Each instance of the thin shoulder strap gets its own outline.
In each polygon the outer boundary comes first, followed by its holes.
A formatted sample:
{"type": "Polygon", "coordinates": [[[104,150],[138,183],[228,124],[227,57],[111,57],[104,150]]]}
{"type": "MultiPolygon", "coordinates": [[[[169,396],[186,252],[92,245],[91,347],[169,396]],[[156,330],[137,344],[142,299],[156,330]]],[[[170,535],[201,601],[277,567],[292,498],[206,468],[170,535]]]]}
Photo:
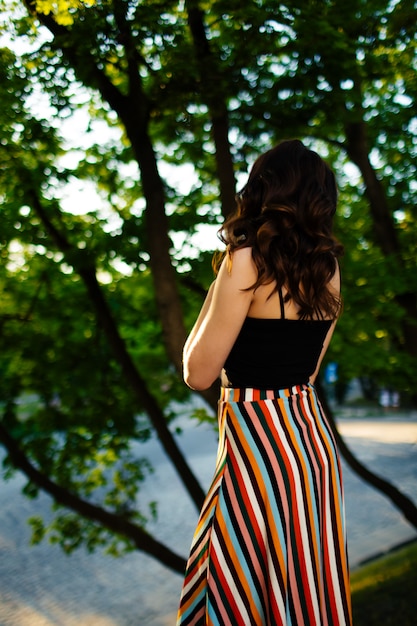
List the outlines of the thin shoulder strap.
{"type": "Polygon", "coordinates": [[[278,292],[280,301],[281,313],[281,318],[284,319],[285,319],[285,313],[284,300],[281,287],[280,289],[279,287],[278,292]]]}

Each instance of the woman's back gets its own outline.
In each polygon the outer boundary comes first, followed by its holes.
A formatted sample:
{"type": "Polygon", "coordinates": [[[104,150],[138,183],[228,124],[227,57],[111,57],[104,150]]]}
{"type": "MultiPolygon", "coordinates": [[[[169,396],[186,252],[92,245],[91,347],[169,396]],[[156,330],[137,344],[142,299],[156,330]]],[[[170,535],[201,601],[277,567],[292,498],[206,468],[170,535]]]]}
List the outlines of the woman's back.
{"type": "Polygon", "coordinates": [[[222,386],[270,389],[281,389],[308,383],[316,370],[326,336],[332,325],[332,320],[302,320],[298,318],[296,309],[292,303],[286,307],[282,293],[280,291],[265,300],[260,293],[254,305],[249,309],[249,313],[226,361],[222,375],[222,386]],[[288,313],[294,317],[288,317],[288,313]]]}
{"type": "MultiPolygon", "coordinates": [[[[253,293],[247,316],[224,365],[221,377],[222,385],[228,387],[246,387],[266,389],[280,389],[313,382],[321,360],[324,345],[329,343],[335,320],[331,319],[300,319],[300,311],[293,299],[287,297],[286,289],[278,289],[275,282],[267,284],[261,284],[253,293]]],[[[338,267],[327,287],[337,300],[340,293],[340,277],[338,267]]],[[[233,257],[230,262],[233,267],[233,257]]]]}

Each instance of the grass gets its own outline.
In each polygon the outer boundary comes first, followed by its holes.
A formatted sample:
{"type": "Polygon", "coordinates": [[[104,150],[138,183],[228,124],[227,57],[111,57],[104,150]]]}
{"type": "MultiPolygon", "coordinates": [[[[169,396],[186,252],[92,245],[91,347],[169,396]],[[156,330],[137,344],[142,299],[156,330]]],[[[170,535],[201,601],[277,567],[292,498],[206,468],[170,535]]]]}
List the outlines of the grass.
{"type": "Polygon", "coordinates": [[[367,564],[352,572],[351,578],[353,613],[353,626],[417,626],[417,543],[415,542],[367,564]]]}

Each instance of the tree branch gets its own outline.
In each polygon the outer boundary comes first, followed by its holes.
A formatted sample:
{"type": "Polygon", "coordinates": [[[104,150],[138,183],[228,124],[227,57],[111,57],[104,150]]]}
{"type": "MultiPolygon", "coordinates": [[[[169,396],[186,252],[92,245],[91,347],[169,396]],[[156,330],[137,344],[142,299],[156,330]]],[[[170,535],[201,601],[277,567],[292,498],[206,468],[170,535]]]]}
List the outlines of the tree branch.
{"type": "Polygon", "coordinates": [[[156,540],[144,530],[123,517],[119,514],[115,514],[105,509],[90,503],[80,498],[51,480],[31,464],[26,456],[20,449],[17,443],[0,421],[0,440],[7,450],[13,466],[23,472],[29,480],[51,496],[57,503],[74,511],[80,515],[97,523],[111,531],[132,541],[136,548],[154,557],[173,571],[183,575],[185,565],[185,560],[160,542],[156,540]]]}
{"type": "MultiPolygon", "coordinates": [[[[385,191],[381,182],[378,178],[369,159],[369,153],[370,149],[368,144],[367,131],[365,122],[360,121],[355,123],[346,124],[346,136],[347,140],[346,147],[347,154],[358,167],[362,175],[364,181],[374,228],[376,242],[385,256],[391,256],[396,262],[400,271],[404,264],[401,252],[401,248],[392,213],[390,209],[385,191]]],[[[404,350],[413,357],[417,357],[417,296],[415,291],[411,292],[396,294],[395,298],[398,303],[406,312],[406,317],[401,321],[404,337],[404,350]]]]}
{"type": "Polygon", "coordinates": [[[127,105],[127,99],[111,81],[102,69],[98,68],[93,56],[87,47],[83,47],[82,54],[78,51],[77,47],[72,44],[71,35],[71,31],[64,26],[56,22],[52,13],[46,14],[37,12],[35,0],[22,0],[30,14],[36,17],[42,25],[46,27],[54,37],[54,45],[61,50],[63,54],[68,60],[75,71],[77,76],[84,85],[98,90],[104,99],[119,115],[123,112],[127,105]]]}
{"type": "Polygon", "coordinates": [[[83,256],[82,251],[74,250],[70,243],[51,221],[34,190],[30,194],[33,208],[54,242],[65,255],[68,263],[72,265],[83,280],[96,314],[97,319],[105,333],[114,355],[123,370],[124,374],[139,402],[148,415],[151,422],[167,455],[171,460],[198,510],[201,508],[205,494],[187,463],[167,425],[164,414],[148,389],[144,380],[140,375],[134,363],[118,330],[116,323],[96,277],[96,272],[91,259],[81,260],[83,256]]]}
{"type": "Polygon", "coordinates": [[[373,486],[391,500],[394,505],[399,509],[410,524],[417,528],[417,508],[413,502],[393,485],[386,480],[375,474],[363,465],[353,454],[338,431],[333,412],[328,404],[326,395],[320,382],[317,380],[315,384],[325,413],[328,419],[337,443],[339,449],[343,457],[354,472],[358,474],[363,480],[373,486]]]}
{"type": "Polygon", "coordinates": [[[220,187],[220,196],[223,216],[226,217],[233,212],[236,206],[236,183],[229,139],[229,115],[225,100],[222,77],[215,64],[206,33],[203,13],[199,6],[198,0],[185,0],[188,18],[188,23],[192,36],[200,73],[200,87],[203,98],[209,109],[212,125],[212,133],[215,149],[216,168],[220,187]]]}

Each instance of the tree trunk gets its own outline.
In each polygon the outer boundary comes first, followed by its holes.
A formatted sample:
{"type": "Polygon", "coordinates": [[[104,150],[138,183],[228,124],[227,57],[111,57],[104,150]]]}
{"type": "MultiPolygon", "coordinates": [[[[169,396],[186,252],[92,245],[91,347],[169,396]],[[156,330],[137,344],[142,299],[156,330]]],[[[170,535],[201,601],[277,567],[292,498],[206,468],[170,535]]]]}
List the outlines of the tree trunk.
{"type": "Polygon", "coordinates": [[[386,193],[381,182],[377,177],[374,169],[369,159],[369,148],[365,122],[361,121],[359,122],[347,124],[345,129],[347,141],[346,146],[347,153],[350,158],[358,167],[362,175],[373,221],[376,241],[385,255],[394,257],[400,262],[400,247],[391,211],[388,205],[386,193]]]}
{"type": "Polygon", "coordinates": [[[124,48],[128,69],[129,90],[127,94],[121,93],[102,70],[96,64],[93,56],[86,54],[80,55],[71,38],[71,34],[64,26],[57,24],[52,15],[37,14],[35,0],[24,0],[27,7],[48,29],[54,37],[55,45],[69,62],[81,82],[87,87],[97,89],[102,97],[116,113],[124,126],[131,143],[141,174],[142,187],[146,203],[146,228],[152,273],[155,289],[155,296],[162,327],[164,340],[168,356],[178,372],[182,373],[182,351],[186,336],[182,310],[176,282],[176,274],[171,262],[170,251],[169,225],[165,210],[164,186],[158,172],[155,154],[148,132],[149,113],[150,105],[143,91],[141,79],[138,69],[138,60],[129,25],[125,18],[126,2],[114,1],[115,16],[124,48]]]}
{"type": "MultiPolygon", "coordinates": [[[[392,257],[400,272],[403,265],[401,254],[401,248],[391,210],[388,204],[386,192],[369,160],[369,147],[365,121],[346,124],[346,135],[347,141],[346,146],[347,154],[360,170],[366,187],[366,194],[368,198],[373,224],[376,242],[385,256],[392,257]]],[[[412,356],[417,358],[417,294],[413,292],[396,294],[396,300],[406,313],[402,323],[404,341],[402,345],[404,351],[412,356]]]]}
{"type": "Polygon", "coordinates": [[[211,51],[204,24],[204,16],[199,6],[198,0],[185,0],[188,17],[188,23],[192,36],[199,68],[200,80],[200,92],[209,110],[212,126],[212,133],[215,149],[216,167],[220,190],[220,197],[223,217],[226,217],[236,209],[236,182],[234,172],[233,159],[231,153],[229,137],[229,115],[225,100],[224,81],[222,74],[217,67],[211,51]]]}
{"type": "Polygon", "coordinates": [[[172,265],[170,251],[172,244],[169,235],[169,227],[168,218],[165,212],[165,201],[163,184],[158,172],[156,160],[153,148],[147,133],[139,134],[134,119],[124,120],[131,140],[133,149],[140,168],[143,191],[146,202],[145,222],[149,254],[156,301],[163,332],[163,337],[167,354],[180,376],[182,376],[182,353],[186,337],[186,332],[175,270],[172,265]]]}
{"type": "MultiPolygon", "coordinates": [[[[148,248],[156,301],[163,332],[163,337],[168,357],[174,365],[178,373],[182,376],[182,352],[186,337],[183,313],[177,285],[176,272],[172,265],[170,251],[172,244],[169,235],[169,221],[165,211],[165,195],[163,183],[158,171],[157,161],[152,142],[149,136],[149,118],[150,104],[144,91],[138,66],[141,61],[138,56],[130,25],[126,18],[127,4],[120,0],[113,0],[114,12],[127,63],[127,76],[129,83],[128,93],[124,100],[113,102],[114,108],[125,128],[140,170],[143,194],[146,202],[145,221],[148,248]]],[[[107,93],[102,92],[104,99],[107,93]]]]}

